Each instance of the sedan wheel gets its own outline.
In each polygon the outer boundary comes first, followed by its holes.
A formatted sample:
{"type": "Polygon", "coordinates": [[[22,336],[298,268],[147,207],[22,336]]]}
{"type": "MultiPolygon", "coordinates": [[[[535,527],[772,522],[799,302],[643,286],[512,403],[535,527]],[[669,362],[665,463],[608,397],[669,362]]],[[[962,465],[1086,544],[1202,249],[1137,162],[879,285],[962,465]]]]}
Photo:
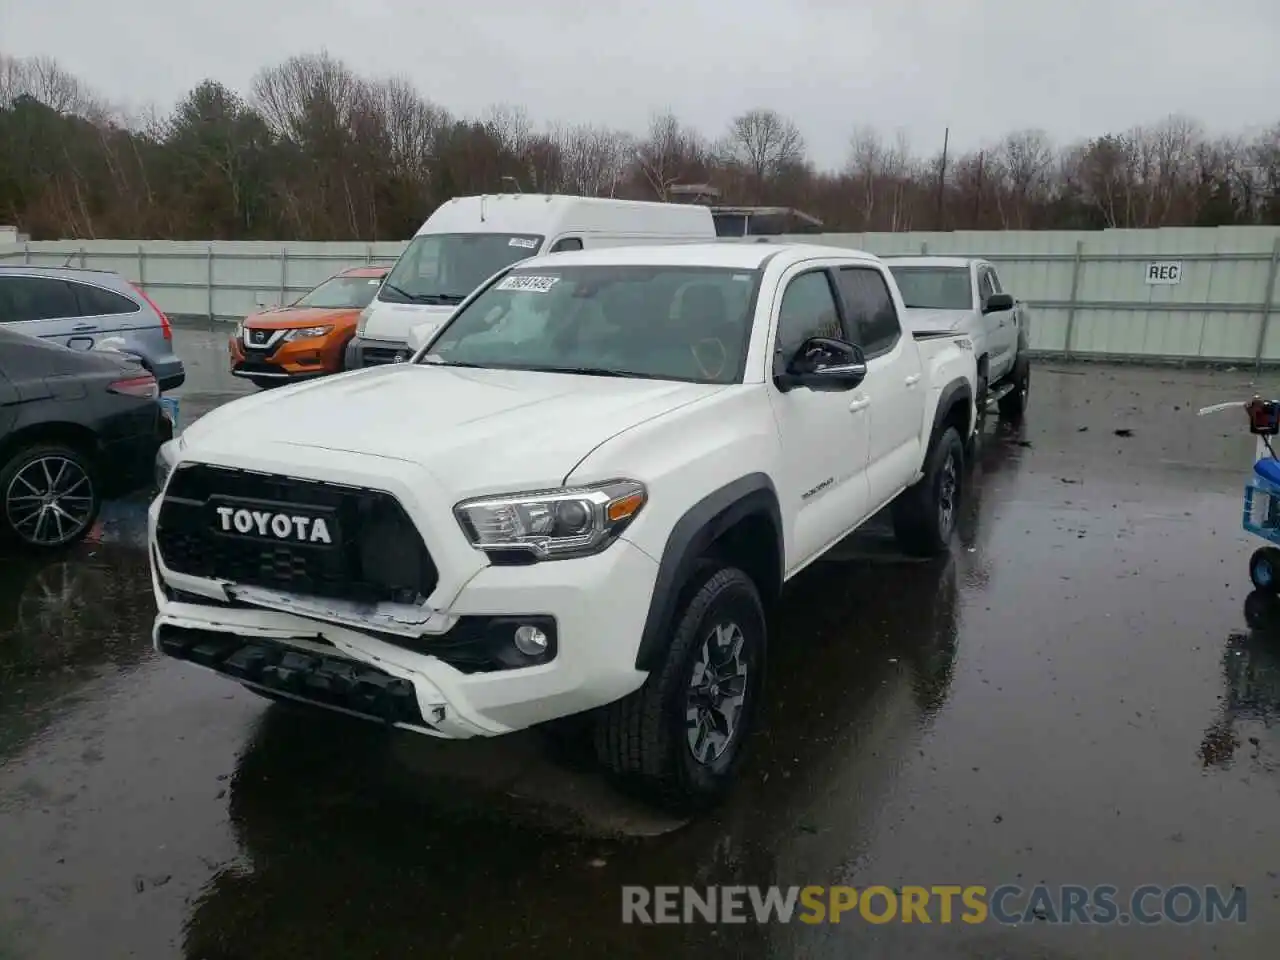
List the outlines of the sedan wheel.
{"type": "Polygon", "coordinates": [[[40,549],[58,548],[76,542],[87,534],[96,518],[100,504],[98,493],[87,462],[76,451],[60,446],[42,446],[19,452],[0,472],[0,489],[3,493],[5,532],[29,547],[40,549]]]}

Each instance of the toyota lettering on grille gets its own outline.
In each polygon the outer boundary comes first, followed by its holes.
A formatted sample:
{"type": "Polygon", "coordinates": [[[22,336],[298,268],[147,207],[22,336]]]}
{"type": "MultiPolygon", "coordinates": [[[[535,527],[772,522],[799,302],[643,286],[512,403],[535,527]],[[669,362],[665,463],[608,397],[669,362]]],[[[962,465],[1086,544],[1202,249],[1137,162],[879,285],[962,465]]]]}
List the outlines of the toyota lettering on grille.
{"type": "Polygon", "coordinates": [[[268,537],[295,542],[318,544],[332,544],[331,534],[324,518],[221,506],[216,509],[221,532],[268,537]]]}

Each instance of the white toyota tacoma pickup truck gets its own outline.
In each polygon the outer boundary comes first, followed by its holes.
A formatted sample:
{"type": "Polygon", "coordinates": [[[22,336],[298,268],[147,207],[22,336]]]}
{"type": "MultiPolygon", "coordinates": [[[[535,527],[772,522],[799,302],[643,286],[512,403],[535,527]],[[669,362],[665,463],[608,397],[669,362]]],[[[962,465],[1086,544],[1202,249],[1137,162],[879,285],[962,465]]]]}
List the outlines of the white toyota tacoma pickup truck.
{"type": "Polygon", "coordinates": [[[904,302],[907,325],[914,330],[950,330],[965,333],[973,340],[979,374],[978,413],[984,413],[988,403],[995,403],[1002,418],[1016,421],[1025,413],[1030,384],[1030,358],[1029,354],[1030,316],[1025,306],[1004,289],[994,264],[983,259],[933,256],[883,258],[896,279],[904,302]]]}
{"type": "Polygon", "coordinates": [[[149,509],[149,534],[156,603],[154,642],[161,653],[210,668],[264,694],[317,704],[421,733],[452,738],[498,735],[573,715],[590,728],[602,763],[647,795],[674,807],[693,808],[718,798],[732,776],[760,701],[766,649],[766,611],[786,582],[888,503],[903,548],[924,555],[947,550],[964,484],[964,449],[975,427],[976,357],[963,335],[903,332],[901,297],[888,269],[872,255],[811,245],[710,244],[594,250],[541,256],[505,269],[472,293],[408,363],[365,369],[236,400],[204,416],[160,451],[161,492],[149,509]]]}

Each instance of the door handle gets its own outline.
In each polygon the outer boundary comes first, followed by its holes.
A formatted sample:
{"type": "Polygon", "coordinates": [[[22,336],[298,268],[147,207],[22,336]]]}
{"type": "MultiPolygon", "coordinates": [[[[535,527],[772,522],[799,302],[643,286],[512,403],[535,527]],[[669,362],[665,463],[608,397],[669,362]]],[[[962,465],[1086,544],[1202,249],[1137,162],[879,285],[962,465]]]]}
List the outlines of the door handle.
{"type": "Polygon", "coordinates": [[[95,324],[91,323],[82,323],[72,327],[76,331],[87,331],[95,329],[95,324]]]}
{"type": "Polygon", "coordinates": [[[914,374],[906,377],[905,380],[906,387],[914,387],[921,379],[921,374],[914,374]]]}
{"type": "Polygon", "coordinates": [[[869,407],[871,402],[870,398],[862,397],[852,401],[848,409],[852,412],[859,412],[869,407]]]}

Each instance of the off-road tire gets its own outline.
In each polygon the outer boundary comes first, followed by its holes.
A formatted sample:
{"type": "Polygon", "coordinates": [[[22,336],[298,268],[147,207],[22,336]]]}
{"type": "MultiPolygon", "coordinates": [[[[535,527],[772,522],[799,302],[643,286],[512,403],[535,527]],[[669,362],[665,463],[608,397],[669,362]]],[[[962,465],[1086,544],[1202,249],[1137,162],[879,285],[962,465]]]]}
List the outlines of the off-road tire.
{"type": "Polygon", "coordinates": [[[899,545],[906,553],[917,556],[934,556],[947,551],[955,528],[965,483],[964,458],[964,445],[956,428],[949,426],[943,431],[929,451],[923,477],[895,499],[891,507],[894,530],[899,545]],[[944,511],[943,494],[946,481],[952,485],[950,511],[944,511]],[[951,465],[948,481],[948,461],[951,465]]]}
{"type": "MultiPolygon", "coordinates": [[[[38,443],[13,452],[0,468],[0,540],[21,550],[34,553],[47,553],[68,547],[84,539],[93,528],[100,510],[102,481],[92,460],[80,451],[61,443],[38,443]],[[37,543],[20,533],[15,527],[10,507],[9,490],[15,479],[24,469],[42,458],[58,458],[71,462],[87,477],[90,499],[82,526],[74,535],[55,543],[37,543]]],[[[22,513],[17,518],[20,522],[22,513]]]]}
{"type": "Polygon", "coordinates": [[[997,404],[1001,420],[1012,421],[1020,420],[1025,413],[1028,399],[1030,380],[1030,359],[1021,353],[1016,359],[1012,375],[1014,388],[1002,397],[997,404]]]}
{"type": "Polygon", "coordinates": [[[673,635],[663,659],[639,690],[601,710],[594,729],[596,754],[600,762],[639,795],[671,812],[687,814],[708,808],[724,796],[745,754],[745,745],[756,716],[766,658],[766,617],[755,583],[738,568],[721,566],[708,569],[685,592],[685,601],[677,613],[673,635]],[[743,635],[742,656],[747,667],[742,706],[722,754],[706,763],[695,758],[688,738],[687,699],[695,669],[712,632],[723,623],[735,623],[743,635]]]}

